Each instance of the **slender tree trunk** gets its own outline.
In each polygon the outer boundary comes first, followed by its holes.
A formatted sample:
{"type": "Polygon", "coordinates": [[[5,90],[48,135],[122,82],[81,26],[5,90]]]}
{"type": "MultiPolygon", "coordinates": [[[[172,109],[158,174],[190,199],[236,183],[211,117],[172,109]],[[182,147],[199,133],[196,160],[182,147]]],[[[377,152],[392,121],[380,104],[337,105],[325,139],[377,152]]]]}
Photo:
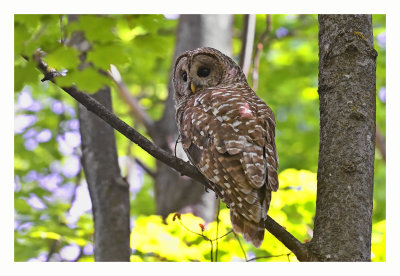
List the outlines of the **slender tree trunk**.
{"type": "MultiPolygon", "coordinates": [[[[183,209],[183,211],[190,211],[199,216],[203,217],[206,221],[210,221],[214,219],[216,199],[213,192],[205,193],[203,186],[193,182],[194,180],[182,177],[175,171],[161,162],[157,161],[157,170],[155,178],[155,183],[157,210],[157,214],[161,215],[165,218],[169,214],[183,209]]],[[[177,36],[177,41],[173,61],[184,51],[204,46],[209,46],[214,47],[231,56],[231,46],[233,31],[233,15],[181,15],[179,21],[177,36]]],[[[169,87],[169,95],[165,104],[165,109],[162,118],[156,124],[158,131],[157,137],[152,137],[155,143],[164,149],[172,153],[174,152],[175,142],[178,136],[178,132],[175,120],[175,110],[172,85],[170,82],[169,87]]],[[[178,144],[177,151],[177,156],[186,160],[188,160],[180,144],[178,144]]]]}
{"type": "MultiPolygon", "coordinates": [[[[79,112],[80,130],[82,138],[82,161],[91,198],[95,232],[94,233],[94,251],[95,261],[129,261],[131,252],[130,247],[130,218],[129,187],[126,181],[121,177],[117,153],[113,128],[84,107],[79,104],[79,112]]],[[[109,109],[112,110],[111,103],[110,89],[106,87],[92,96],[109,109]]]]}
{"type": "Polygon", "coordinates": [[[318,184],[314,236],[309,246],[320,261],[370,261],[374,167],[375,141],[376,87],[375,81],[376,75],[376,58],[377,54],[373,46],[372,15],[319,15],[319,81],[320,115],[320,142],[318,172],[318,184]]]}
{"type": "MultiPolygon", "coordinates": [[[[80,126],[82,154],[82,164],[85,174],[91,199],[94,224],[94,253],[95,261],[130,261],[131,250],[130,247],[130,215],[129,186],[120,173],[114,132],[113,128],[83,106],[79,103],[78,111],[80,126]]],[[[85,62],[85,58],[90,45],[82,32],[74,32],[71,37],[66,43],[74,47],[81,52],[81,67],[88,66],[85,62]]],[[[92,96],[107,108],[112,111],[112,106],[110,89],[107,85],[92,96]]],[[[69,15],[69,21],[74,21],[78,19],[78,15],[69,15]]]]}

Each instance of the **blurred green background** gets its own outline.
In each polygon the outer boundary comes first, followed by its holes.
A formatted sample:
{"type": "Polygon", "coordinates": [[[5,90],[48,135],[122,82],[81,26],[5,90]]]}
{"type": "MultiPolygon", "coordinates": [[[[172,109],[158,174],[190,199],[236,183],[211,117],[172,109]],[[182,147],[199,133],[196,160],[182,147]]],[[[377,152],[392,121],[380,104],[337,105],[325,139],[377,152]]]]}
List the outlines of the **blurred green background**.
{"type": "MultiPolygon", "coordinates": [[[[172,15],[138,15],[80,16],[78,21],[68,24],[66,16],[52,15],[15,15],[14,34],[15,86],[14,133],[14,200],[15,214],[14,237],[14,261],[93,261],[93,226],[90,200],[80,161],[81,156],[79,126],[75,100],[52,84],[39,81],[43,77],[33,63],[23,59],[22,55],[31,56],[38,47],[48,54],[43,58],[53,69],[68,70],[67,76],[61,80],[62,84],[76,83],[81,89],[92,93],[106,84],[111,85],[114,113],[143,134],[145,129],[131,117],[128,107],[116,92],[116,87],[107,77],[98,73],[97,69],[109,70],[111,64],[116,66],[128,88],[153,119],[161,117],[168,92],[167,87],[176,39],[176,30],[179,17],[172,15]],[[60,41],[78,29],[84,32],[92,47],[86,58],[95,66],[78,72],[79,53],[72,48],[60,45],[60,41]]],[[[258,94],[274,111],[277,123],[276,140],[280,164],[280,189],[273,197],[269,215],[286,227],[300,241],[311,240],[315,205],[319,134],[318,67],[318,21],[316,15],[271,15],[272,26],[260,58],[258,94]]],[[[165,223],[154,212],[155,208],[152,178],[136,165],[136,180],[131,184],[132,261],[210,261],[210,242],[203,237],[215,238],[216,222],[206,224],[199,218],[187,213],[174,220],[171,214],[165,223]]],[[[296,261],[296,257],[267,231],[266,239],[259,250],[230,233],[218,241],[218,261],[296,261]]],[[[372,251],[372,261],[386,261],[386,188],[386,166],[380,150],[376,150],[375,167],[372,251]]],[[[377,53],[377,129],[384,138],[386,130],[386,16],[373,14],[374,42],[377,53]]],[[[116,135],[120,166],[124,175],[127,170],[126,159],[132,155],[154,170],[156,160],[117,132],[116,135]]],[[[238,62],[242,43],[243,15],[234,15],[233,58],[238,62]]],[[[228,209],[221,203],[219,236],[231,230],[228,209]]],[[[265,15],[257,15],[255,39],[259,38],[265,28],[265,15]]],[[[251,87],[252,81],[250,73],[249,82],[251,87]]]]}

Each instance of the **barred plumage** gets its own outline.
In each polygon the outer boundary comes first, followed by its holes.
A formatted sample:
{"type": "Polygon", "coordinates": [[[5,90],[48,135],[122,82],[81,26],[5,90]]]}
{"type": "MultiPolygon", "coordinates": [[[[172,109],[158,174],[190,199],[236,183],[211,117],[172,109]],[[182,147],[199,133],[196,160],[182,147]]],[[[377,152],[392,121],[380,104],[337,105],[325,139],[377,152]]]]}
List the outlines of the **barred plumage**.
{"type": "Polygon", "coordinates": [[[219,190],[223,201],[230,209],[232,226],[235,232],[243,234],[244,239],[251,242],[258,248],[264,239],[264,222],[266,218],[271,198],[271,191],[278,190],[278,158],[275,143],[275,122],[273,112],[250,88],[242,71],[231,59],[215,49],[207,47],[185,52],[176,61],[174,73],[174,79],[175,97],[177,109],[176,118],[184,149],[192,163],[208,178],[214,188],[219,190]]]}

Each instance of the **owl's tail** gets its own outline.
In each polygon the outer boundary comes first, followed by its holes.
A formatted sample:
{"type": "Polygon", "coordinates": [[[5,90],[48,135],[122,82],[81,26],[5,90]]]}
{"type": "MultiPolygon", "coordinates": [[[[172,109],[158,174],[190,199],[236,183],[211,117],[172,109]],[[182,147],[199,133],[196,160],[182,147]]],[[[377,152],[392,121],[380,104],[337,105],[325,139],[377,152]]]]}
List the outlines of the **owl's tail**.
{"type": "Polygon", "coordinates": [[[255,223],[257,222],[247,220],[242,216],[231,209],[230,211],[230,215],[233,228],[234,232],[242,234],[243,238],[248,242],[251,242],[255,247],[259,248],[263,242],[265,229],[261,222],[259,223],[255,223]]]}

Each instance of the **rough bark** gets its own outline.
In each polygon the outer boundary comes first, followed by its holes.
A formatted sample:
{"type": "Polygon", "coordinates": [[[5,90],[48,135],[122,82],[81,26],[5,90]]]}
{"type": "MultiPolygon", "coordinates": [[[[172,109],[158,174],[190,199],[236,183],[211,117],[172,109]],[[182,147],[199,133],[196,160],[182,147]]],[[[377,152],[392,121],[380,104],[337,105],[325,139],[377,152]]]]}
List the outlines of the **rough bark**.
{"type": "MultiPolygon", "coordinates": [[[[175,171],[163,163],[157,160],[157,169],[155,179],[155,192],[157,209],[156,213],[164,217],[173,212],[180,211],[190,211],[208,221],[214,220],[216,198],[213,192],[206,193],[203,187],[194,183],[193,179],[182,177],[175,171]]],[[[172,64],[178,55],[187,50],[205,46],[210,46],[216,48],[231,56],[231,43],[233,32],[233,19],[232,15],[181,15],[179,21],[176,47],[172,64]]],[[[165,103],[165,109],[162,118],[156,123],[157,135],[152,138],[155,143],[168,152],[173,153],[178,133],[175,121],[175,110],[172,85],[170,82],[169,87],[169,95],[165,103]]],[[[177,145],[177,156],[188,160],[180,144],[177,145]]]]}
{"type": "MultiPolygon", "coordinates": [[[[95,261],[130,261],[131,250],[130,247],[130,214],[129,187],[126,181],[121,177],[118,159],[114,131],[115,130],[79,103],[78,112],[80,125],[82,156],[82,164],[85,174],[88,186],[92,204],[92,210],[94,222],[94,255],[95,261]]],[[[66,43],[72,46],[82,53],[80,57],[82,62],[80,68],[91,65],[85,64],[86,53],[90,50],[90,45],[82,32],[74,32],[71,37],[66,43]]],[[[109,87],[105,87],[92,96],[106,107],[108,110],[112,110],[112,105],[109,87]]],[[[68,18],[70,22],[78,19],[79,15],[70,15],[68,18]]]]}
{"type": "Polygon", "coordinates": [[[318,172],[318,182],[314,236],[309,246],[320,261],[370,261],[372,216],[375,141],[376,87],[375,83],[376,73],[376,58],[377,54],[373,47],[372,15],[319,15],[319,86],[318,90],[320,102],[320,142],[318,172]]]}
{"type": "MultiPolygon", "coordinates": [[[[113,128],[83,106],[79,104],[79,112],[80,130],[82,138],[82,161],[91,198],[95,232],[94,233],[94,253],[95,261],[129,261],[131,252],[130,247],[130,226],[129,191],[127,182],[121,177],[116,148],[114,132],[113,128]]],[[[110,88],[105,88],[92,96],[104,105],[107,109],[112,110],[111,103],[110,88]]]]}

